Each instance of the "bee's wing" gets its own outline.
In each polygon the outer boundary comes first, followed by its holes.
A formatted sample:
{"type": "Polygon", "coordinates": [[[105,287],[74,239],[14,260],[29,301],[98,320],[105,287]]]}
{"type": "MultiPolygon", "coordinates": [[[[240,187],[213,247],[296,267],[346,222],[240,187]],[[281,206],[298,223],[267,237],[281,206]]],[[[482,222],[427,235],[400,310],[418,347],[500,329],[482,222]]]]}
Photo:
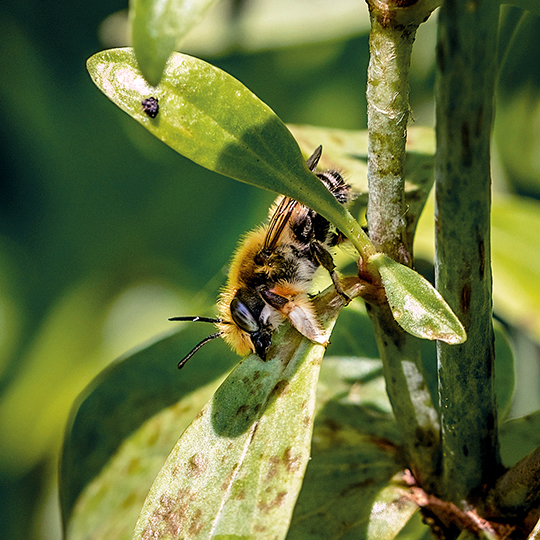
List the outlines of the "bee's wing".
{"type": "Polygon", "coordinates": [[[296,201],[287,197],[284,197],[277,207],[270,220],[264,242],[264,249],[271,250],[275,249],[283,232],[287,226],[290,219],[296,207],[299,203],[296,201]]]}
{"type": "MultiPolygon", "coordinates": [[[[298,206],[303,206],[296,201],[285,196],[276,209],[270,220],[264,243],[264,248],[268,250],[273,250],[277,245],[284,230],[287,226],[293,213],[298,206]]],[[[309,169],[314,172],[322,153],[322,146],[319,146],[308,159],[306,163],[309,169]]]]}

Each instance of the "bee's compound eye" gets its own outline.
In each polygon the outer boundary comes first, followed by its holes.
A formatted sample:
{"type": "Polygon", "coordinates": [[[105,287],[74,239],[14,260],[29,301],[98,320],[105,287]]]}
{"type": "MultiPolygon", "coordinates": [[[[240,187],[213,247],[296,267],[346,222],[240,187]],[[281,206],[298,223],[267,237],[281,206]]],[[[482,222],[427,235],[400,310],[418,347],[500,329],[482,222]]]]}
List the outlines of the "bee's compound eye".
{"type": "Polygon", "coordinates": [[[236,297],[231,301],[230,308],[231,314],[234,322],[243,330],[249,333],[252,333],[259,330],[259,325],[249,308],[236,297]]]}

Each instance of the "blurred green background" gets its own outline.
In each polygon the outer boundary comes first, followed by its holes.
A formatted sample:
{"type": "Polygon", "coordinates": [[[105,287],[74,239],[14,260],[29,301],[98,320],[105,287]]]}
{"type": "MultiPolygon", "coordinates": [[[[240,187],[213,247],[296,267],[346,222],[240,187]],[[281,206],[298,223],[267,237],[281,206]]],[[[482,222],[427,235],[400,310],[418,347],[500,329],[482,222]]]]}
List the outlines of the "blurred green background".
{"type": "MultiPolygon", "coordinates": [[[[58,539],[61,535],[56,490],[57,458],[68,413],[76,396],[99,371],[120,355],[174,329],[166,318],[182,314],[211,314],[213,302],[226,277],[226,265],[240,235],[264,219],[273,195],[205,171],[167,148],[107,100],[92,83],[85,69],[86,58],[104,48],[126,44],[125,2],[100,0],[84,3],[23,0],[4,10],[0,25],[1,154],[0,243],[0,523],[2,537],[13,539],[58,539]]],[[[274,109],[285,122],[353,129],[366,128],[365,86],[368,57],[368,14],[361,0],[330,2],[277,1],[221,4],[186,41],[184,51],[202,57],[238,78],[274,109]],[[243,5],[241,24],[231,15],[243,5]]],[[[503,198],[513,193],[525,197],[532,216],[537,215],[540,192],[540,18],[505,8],[501,28],[501,71],[493,162],[495,191],[503,198]]],[[[436,27],[434,16],[419,32],[411,74],[411,100],[416,125],[433,125],[434,52],[436,27]]],[[[533,323],[529,328],[508,307],[500,311],[522,356],[528,358],[523,379],[537,381],[539,333],[533,323]]],[[[514,413],[530,412],[540,404],[538,389],[530,391],[518,386],[527,397],[514,413]]],[[[538,294],[538,270],[526,268],[522,280],[538,294]]],[[[518,256],[539,252],[535,241],[518,256]]],[[[519,225],[530,232],[533,221],[519,225]]]]}

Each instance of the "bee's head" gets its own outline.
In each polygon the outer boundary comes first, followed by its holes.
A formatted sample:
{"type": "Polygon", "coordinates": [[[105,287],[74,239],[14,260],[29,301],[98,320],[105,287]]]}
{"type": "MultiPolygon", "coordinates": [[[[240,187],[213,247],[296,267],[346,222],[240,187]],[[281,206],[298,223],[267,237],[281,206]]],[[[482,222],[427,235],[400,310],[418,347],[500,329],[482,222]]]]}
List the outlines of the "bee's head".
{"type": "Polygon", "coordinates": [[[272,332],[268,325],[261,324],[261,313],[265,306],[265,303],[258,293],[242,288],[237,291],[230,304],[230,310],[233,321],[239,328],[249,334],[255,352],[264,362],[268,350],[271,345],[271,338],[272,332]]]}

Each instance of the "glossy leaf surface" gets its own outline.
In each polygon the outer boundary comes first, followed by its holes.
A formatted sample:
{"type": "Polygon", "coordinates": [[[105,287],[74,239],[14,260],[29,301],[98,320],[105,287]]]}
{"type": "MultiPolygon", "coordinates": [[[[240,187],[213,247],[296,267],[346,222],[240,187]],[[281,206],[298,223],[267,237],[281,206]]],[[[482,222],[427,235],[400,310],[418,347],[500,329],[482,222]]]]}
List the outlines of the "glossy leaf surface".
{"type": "Polygon", "coordinates": [[[161,140],[186,157],[211,170],[247,183],[289,196],[309,206],[331,221],[349,238],[360,252],[373,253],[373,247],[356,221],[309,170],[293,136],[273,111],[237,80],[219,69],[193,57],[175,53],[170,58],[159,86],[151,87],[138,70],[132,49],[113,49],[98,53],[88,60],[87,67],[95,83],[109,98],[161,140]],[[153,120],[143,112],[141,102],[150,96],[159,99],[159,112],[153,120]]]}
{"type": "MultiPolygon", "coordinates": [[[[325,357],[319,385],[319,393],[326,387],[335,389],[316,417],[312,445],[312,458],[307,469],[303,487],[296,506],[287,540],[355,538],[374,540],[395,538],[418,510],[401,479],[402,461],[399,430],[391,413],[383,378],[381,361],[369,358],[325,357]]],[[[423,524],[412,527],[420,535],[427,529],[423,524]]]]}
{"type": "Polygon", "coordinates": [[[195,363],[178,372],[176,364],[185,352],[200,339],[203,328],[191,326],[181,332],[165,338],[111,365],[94,380],[81,397],[64,442],[60,473],[62,515],[69,539],[86,538],[90,531],[94,538],[131,538],[136,520],[151,484],[181,432],[191,421],[218,385],[217,380],[238,361],[238,357],[220,343],[208,348],[195,363]]]}
{"type": "MultiPolygon", "coordinates": [[[[285,538],[309,457],[317,382],[324,348],[309,341],[287,325],[283,325],[266,362],[252,354],[239,364],[183,434],[158,475],[151,489],[136,526],[134,539],[154,537],[165,539],[188,538],[204,538],[226,536],[256,538],[285,538]]],[[[331,328],[343,301],[332,290],[319,300],[326,306],[323,324],[331,328]]]]}
{"type": "Polygon", "coordinates": [[[413,335],[423,339],[438,340],[451,344],[458,344],[466,341],[466,333],[463,326],[438,292],[428,281],[419,274],[411,269],[394,261],[386,255],[379,253],[369,260],[379,271],[389,304],[392,310],[394,318],[402,328],[413,335]]]}

